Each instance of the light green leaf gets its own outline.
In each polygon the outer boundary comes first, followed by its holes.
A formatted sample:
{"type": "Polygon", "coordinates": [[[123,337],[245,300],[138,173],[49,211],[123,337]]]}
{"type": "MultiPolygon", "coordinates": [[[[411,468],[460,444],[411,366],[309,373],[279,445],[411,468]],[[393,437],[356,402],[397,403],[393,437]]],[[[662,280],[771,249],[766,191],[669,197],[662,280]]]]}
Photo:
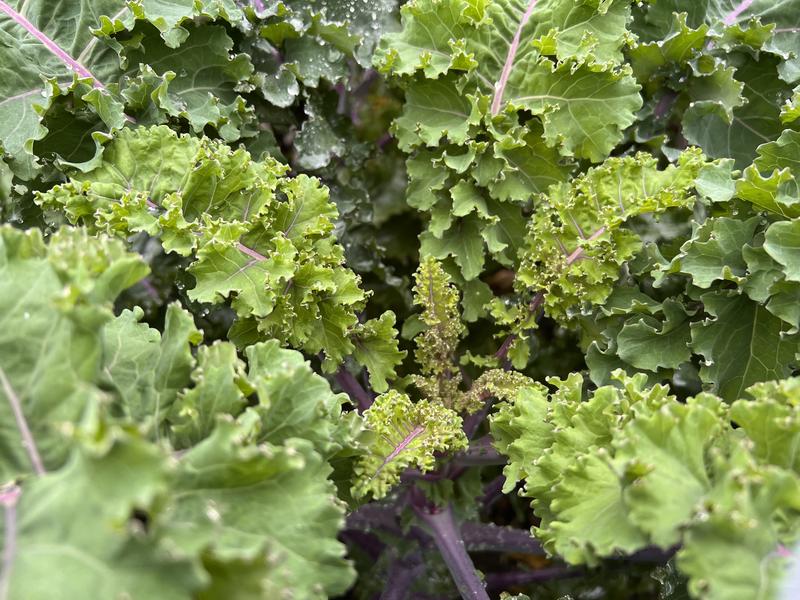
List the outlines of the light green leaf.
{"type": "MultiPolygon", "coordinates": [[[[3,584],[9,597],[43,600],[53,597],[54,590],[66,598],[106,599],[112,597],[127,597],[138,600],[161,598],[168,600],[185,600],[201,589],[205,578],[197,563],[161,545],[158,533],[146,530],[134,514],[136,510],[150,519],[159,517],[158,505],[168,490],[167,458],[158,448],[117,429],[108,432],[91,447],[80,447],[62,469],[24,484],[15,508],[5,507],[7,529],[10,515],[15,531],[14,545],[10,548],[8,578],[3,584]]],[[[12,531],[4,529],[7,537],[12,531]]]]}
{"type": "MultiPolygon", "coordinates": [[[[341,408],[346,398],[343,394],[333,394],[327,381],[312,370],[309,364],[299,352],[281,348],[276,340],[250,345],[246,350],[248,361],[247,382],[258,395],[258,403],[247,411],[257,413],[260,423],[257,439],[278,445],[293,437],[310,441],[318,454],[326,458],[350,443],[342,416],[341,408]]],[[[251,417],[246,415],[242,418],[246,421],[251,417]]]]}
{"type": "Polygon", "coordinates": [[[791,281],[800,282],[800,221],[785,221],[772,224],[765,232],[764,250],[782,266],[787,280],[791,281]]]}
{"type": "MultiPolygon", "coordinates": [[[[0,115],[0,142],[19,168],[32,163],[30,140],[43,138],[47,131],[41,125],[41,117],[35,106],[47,107],[51,103],[42,79],[57,81],[69,89],[75,74],[64,61],[33,37],[30,33],[3,11],[0,15],[3,42],[0,46],[0,95],[2,101],[0,115]]],[[[61,48],[68,58],[75,59],[103,86],[114,82],[119,63],[114,51],[104,44],[98,44],[91,31],[98,25],[100,16],[117,14],[126,10],[123,0],[82,1],[77,3],[11,0],[9,5],[12,10],[21,11],[30,23],[61,48]]],[[[93,94],[87,102],[97,107],[98,96],[93,94]]],[[[92,86],[87,84],[81,95],[88,94],[92,86]]],[[[108,95],[104,90],[100,95],[108,95]]]]}
{"type": "Polygon", "coordinates": [[[800,91],[796,87],[791,98],[781,107],[781,121],[785,124],[793,123],[800,119],[800,91]]]}
{"type": "Polygon", "coordinates": [[[233,53],[233,41],[222,26],[207,25],[187,29],[188,37],[180,42],[180,52],[163,44],[155,32],[137,41],[137,45],[129,50],[124,51],[123,58],[128,66],[127,76],[135,76],[141,63],[149,65],[156,74],[164,76],[169,72],[174,74],[166,91],[169,105],[176,109],[171,115],[185,118],[195,132],[201,134],[206,126],[211,125],[218,128],[224,139],[235,140],[241,136],[240,129],[244,122],[253,120],[252,109],[247,109],[238,91],[249,79],[254,69],[248,56],[233,53]]]}
{"type": "Polygon", "coordinates": [[[648,414],[673,398],[667,396],[665,387],[644,388],[646,377],[640,375],[631,379],[622,379],[623,389],[608,386],[598,389],[587,402],[582,399],[583,378],[574,373],[566,380],[548,380],[558,390],[547,398],[545,390],[537,386],[524,389],[493,418],[491,424],[493,433],[499,441],[498,450],[507,454],[511,460],[506,472],[510,479],[525,478],[524,495],[533,498],[534,513],[542,520],[535,534],[549,550],[565,556],[572,562],[596,562],[598,556],[614,552],[618,548],[632,551],[647,544],[647,537],[630,521],[623,493],[627,478],[624,465],[614,461],[610,445],[619,430],[637,413],[648,414]]]}
{"type": "Polygon", "coordinates": [[[196,329],[192,315],[183,309],[176,303],[171,303],[167,309],[161,343],[160,359],[155,371],[156,386],[159,392],[159,403],[156,413],[160,410],[166,411],[173,402],[178,391],[186,386],[195,363],[191,350],[191,345],[198,345],[202,340],[202,333],[196,329]]]}
{"type": "Polygon", "coordinates": [[[438,201],[436,192],[442,190],[448,177],[448,170],[434,161],[435,154],[426,150],[419,150],[407,159],[406,166],[409,178],[409,182],[406,194],[406,200],[410,206],[419,210],[430,210],[438,201]]]}
{"type": "Polygon", "coordinates": [[[125,310],[103,328],[102,346],[105,352],[102,368],[104,378],[108,384],[114,386],[120,398],[122,410],[134,420],[141,422],[155,416],[159,403],[155,371],[159,364],[161,337],[158,331],[141,322],[144,312],[139,306],[132,310],[125,310]]]}
{"type": "Polygon", "coordinates": [[[426,398],[432,402],[458,410],[463,393],[459,388],[461,374],[455,364],[457,347],[461,338],[465,332],[465,328],[461,321],[459,311],[459,293],[441,264],[430,256],[423,258],[415,274],[414,303],[423,310],[419,318],[425,327],[415,338],[416,347],[415,358],[420,373],[412,376],[413,382],[426,398]]]}
{"type": "Polygon", "coordinates": [[[2,417],[2,438],[7,449],[0,463],[0,477],[6,481],[34,472],[60,467],[67,458],[69,443],[62,428],[79,422],[87,411],[91,411],[99,399],[99,392],[92,385],[100,379],[103,357],[101,327],[112,318],[111,302],[120,292],[147,274],[147,268],[139,258],[125,252],[122,243],[103,237],[90,237],[82,229],[66,229],[54,234],[46,248],[38,230],[20,231],[6,226],[0,229],[0,377],[0,413],[2,417]]]}
{"type": "Polygon", "coordinates": [[[470,14],[468,4],[462,0],[437,1],[433,0],[417,0],[401,7],[402,31],[386,35],[377,51],[374,59],[381,69],[386,71],[390,70],[399,75],[411,75],[418,70],[422,70],[426,77],[435,79],[453,69],[467,69],[474,65],[474,60],[467,53],[461,40],[466,32],[465,25],[478,16],[479,9],[470,14]]]}
{"type": "MultiPolygon", "coordinates": [[[[236,416],[245,408],[247,402],[243,391],[244,365],[237,357],[235,348],[231,343],[219,342],[209,346],[205,345],[198,347],[197,364],[191,376],[193,387],[183,390],[171,406],[170,420],[168,437],[177,448],[187,448],[208,437],[214,429],[221,415],[236,416]]],[[[184,346],[188,351],[188,343],[184,346]]]]}
{"type": "Polygon", "coordinates": [[[621,461],[631,461],[626,468],[638,476],[633,484],[626,488],[625,497],[631,520],[660,547],[669,547],[681,541],[681,527],[690,522],[702,499],[712,487],[705,460],[708,450],[723,433],[725,409],[718,398],[707,395],[690,399],[687,404],[671,403],[651,415],[637,418],[627,427],[617,443],[617,458],[621,461]]]}
{"type": "Polygon", "coordinates": [[[553,428],[547,419],[548,404],[547,389],[543,384],[535,384],[520,390],[513,399],[506,402],[499,403],[497,412],[490,417],[491,432],[495,447],[499,452],[508,457],[508,462],[503,471],[505,479],[503,490],[507,494],[515,488],[517,483],[526,479],[533,464],[534,457],[542,453],[552,444],[553,428]]]}
{"type": "Polygon", "coordinates": [[[734,109],[731,117],[728,109],[723,103],[712,100],[699,100],[687,109],[684,117],[683,131],[688,141],[701,147],[705,153],[714,158],[734,158],[737,168],[743,168],[751,162],[759,145],[777,139],[783,128],[779,115],[781,99],[789,94],[789,87],[778,79],[776,68],[778,61],[775,57],[763,54],[758,62],[743,54],[731,57],[731,62],[737,67],[735,77],[744,84],[743,96],[746,101],[741,107],[734,109]],[[779,97],[778,103],[772,100],[779,97]]]}
{"type": "Polygon", "coordinates": [[[187,29],[182,26],[185,22],[190,22],[196,19],[200,20],[221,18],[233,24],[237,24],[244,16],[233,0],[137,0],[130,5],[131,13],[115,14],[110,21],[104,22],[103,33],[107,32],[110,26],[118,27],[123,23],[126,28],[131,28],[133,24],[133,18],[149,21],[159,30],[167,45],[172,48],[176,48],[185,41],[188,35],[187,29]],[[116,18],[122,16],[121,22],[116,18]]]}
{"type": "Polygon", "coordinates": [[[240,319],[255,319],[259,335],[277,339],[311,353],[326,352],[325,369],[331,369],[354,350],[349,337],[366,298],[357,276],[343,265],[345,253],[332,234],[337,211],[321,181],[304,175],[286,179],[286,167],[270,157],[256,163],[244,149],[233,150],[221,142],[178,135],[165,126],[122,131],[105,147],[102,164],[86,173],[75,173],[70,181],[38,196],[37,201],[44,207],[64,211],[71,221],[125,237],[141,230],[160,238],[165,250],[196,256],[189,269],[197,284],[187,292],[191,300],[221,304],[228,298],[240,319]]]}
{"type": "Polygon", "coordinates": [[[713,202],[726,202],[732,198],[736,190],[737,185],[732,177],[733,165],[733,159],[722,159],[704,166],[699,172],[696,183],[696,188],[699,194],[713,202]]]}
{"type": "Polygon", "coordinates": [[[595,555],[607,555],[619,551],[630,553],[646,545],[648,539],[631,521],[623,495],[623,473],[618,471],[610,462],[607,452],[601,448],[592,453],[577,457],[574,464],[568,466],[553,491],[554,499],[550,507],[558,515],[548,526],[547,541],[552,540],[554,550],[571,563],[587,562],[591,564],[596,562],[595,555]]]}
{"type": "Polygon", "coordinates": [[[532,123],[526,129],[524,134],[518,138],[511,135],[502,136],[494,145],[494,157],[504,162],[505,166],[488,186],[492,197],[501,201],[528,201],[533,194],[546,192],[548,186],[564,182],[569,171],[569,166],[560,163],[558,153],[547,146],[542,136],[542,127],[532,123]]]}
{"type": "Polygon", "coordinates": [[[437,238],[428,231],[420,237],[421,253],[431,255],[441,260],[451,255],[458,264],[465,279],[470,280],[476,278],[482,272],[484,261],[483,239],[481,237],[481,222],[479,218],[473,215],[455,220],[454,224],[444,232],[441,238],[437,238]]]}
{"type": "Polygon", "coordinates": [[[688,26],[685,13],[673,15],[670,30],[658,41],[639,43],[630,50],[630,57],[633,73],[640,84],[647,87],[661,79],[654,79],[654,75],[668,66],[674,64],[683,65],[695,56],[705,43],[708,27],[703,25],[695,29],[688,26]]]}
{"type": "Polygon", "coordinates": [[[797,511],[800,506],[800,483],[795,475],[776,469],[754,469],[745,459],[732,458],[729,470],[721,479],[706,504],[705,518],[693,525],[685,536],[683,548],[678,552],[677,563],[679,569],[688,575],[690,593],[712,600],[749,600],[756,597],[776,597],[784,574],[784,561],[775,550],[780,540],[779,525],[776,521],[776,512],[787,507],[797,511]]]}
{"type": "Polygon", "coordinates": [[[292,440],[283,446],[249,444],[253,433],[245,426],[221,422],[211,437],[194,447],[181,458],[174,485],[175,495],[168,507],[169,521],[165,526],[165,534],[177,547],[191,554],[206,550],[219,561],[242,561],[262,557],[260,596],[270,591],[295,594],[305,598],[322,599],[345,592],[353,580],[353,572],[344,558],[345,546],[335,538],[344,518],[343,508],[335,501],[333,485],[327,478],[331,469],[313,450],[310,441],[292,440]]]}
{"type": "Polygon", "coordinates": [[[768,172],[775,169],[783,169],[788,167],[797,171],[800,167],[800,132],[788,129],[783,131],[779,137],[774,141],[759,146],[758,151],[758,156],[754,162],[755,166],[759,168],[759,170],[768,172]]]}
{"type": "MultiPolygon", "coordinates": [[[[800,217],[800,207],[797,200],[798,192],[798,186],[797,182],[789,169],[774,170],[769,177],[763,177],[755,166],[750,166],[745,169],[742,177],[736,183],[736,196],[751,203],[759,209],[769,211],[787,218],[800,217]]],[[[762,148],[770,145],[765,143],[762,148]]]]}
{"type": "Polygon", "coordinates": [[[731,419],[742,429],[753,444],[753,454],[759,461],[797,472],[800,468],[800,414],[798,414],[798,378],[793,378],[774,382],[762,382],[751,387],[746,391],[755,400],[737,400],[730,408],[731,419]]]}
{"type": "Polygon", "coordinates": [[[555,55],[561,62],[574,57],[607,64],[620,64],[623,59],[622,50],[632,42],[626,26],[630,17],[630,5],[626,2],[608,2],[601,0],[580,1],[570,0],[565,2],[556,0],[541,1],[540,12],[533,12],[532,21],[537,33],[546,31],[550,27],[554,27],[542,37],[541,45],[543,54],[547,52],[551,36],[555,38],[555,55]]]}

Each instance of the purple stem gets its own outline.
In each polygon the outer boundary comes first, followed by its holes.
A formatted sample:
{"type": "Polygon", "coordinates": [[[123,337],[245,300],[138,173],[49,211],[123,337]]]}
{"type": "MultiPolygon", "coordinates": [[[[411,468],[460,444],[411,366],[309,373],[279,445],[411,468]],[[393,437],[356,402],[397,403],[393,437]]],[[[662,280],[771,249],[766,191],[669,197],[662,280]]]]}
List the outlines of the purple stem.
{"type": "Polygon", "coordinates": [[[4,370],[0,367],[0,383],[12,409],[22,440],[22,444],[28,455],[34,471],[38,475],[43,475],[47,473],[23,411],[19,397],[17,396],[5,374],[4,370]]]}
{"type": "MultiPolygon", "coordinates": [[[[460,529],[463,542],[470,551],[491,552],[519,552],[528,554],[541,555],[543,551],[539,542],[533,538],[527,530],[499,526],[490,523],[470,522],[463,522],[460,529]]],[[[381,529],[393,534],[402,535],[402,530],[395,508],[373,504],[365,504],[347,517],[347,531],[371,531],[375,529],[381,529]]]]}
{"type": "Polygon", "coordinates": [[[349,529],[369,531],[376,527],[391,531],[399,530],[399,525],[397,519],[397,514],[394,508],[372,503],[374,504],[364,504],[356,510],[348,515],[346,521],[346,528],[349,529]]]}
{"type": "Polygon", "coordinates": [[[663,549],[654,546],[645,548],[629,555],[610,557],[611,560],[615,560],[623,562],[642,563],[665,563],[673,557],[680,547],[676,545],[667,549],[663,549]]]}
{"type": "Polygon", "coordinates": [[[239,242],[237,245],[238,250],[256,260],[261,261],[267,260],[267,257],[248,247],[239,242]]]}
{"type": "Polygon", "coordinates": [[[516,339],[516,334],[512,334],[507,336],[495,354],[495,357],[502,361],[505,361],[510,350],[511,346],[516,339]]]}
{"type": "Polygon", "coordinates": [[[340,533],[339,538],[349,546],[358,546],[373,560],[377,559],[385,550],[385,546],[378,537],[368,532],[351,529],[340,533]]]}
{"type": "Polygon", "coordinates": [[[334,378],[339,385],[350,397],[353,402],[358,408],[358,412],[362,413],[372,405],[373,400],[370,394],[344,366],[335,374],[334,378]]]}
{"type": "Polygon", "coordinates": [[[493,397],[489,396],[486,400],[481,410],[477,412],[467,416],[464,422],[463,428],[468,439],[472,439],[481,424],[486,417],[493,403],[493,397]]]}
{"type": "MultiPolygon", "coordinates": [[[[460,531],[462,542],[470,551],[481,552],[518,553],[540,556],[545,554],[541,545],[527,530],[500,526],[494,524],[468,521],[461,524],[460,531]]],[[[403,536],[403,531],[395,508],[373,504],[368,504],[361,507],[347,517],[347,532],[366,531],[382,529],[394,535],[403,536]]],[[[675,546],[667,549],[648,547],[632,554],[608,557],[608,560],[618,563],[664,563],[674,556],[680,546],[675,546]]],[[[427,514],[424,504],[426,500],[417,489],[411,499],[417,514],[421,511],[427,514]]],[[[552,578],[552,573],[548,574],[540,570],[535,577],[552,578]]],[[[529,572],[515,574],[527,578],[533,575],[529,572]]],[[[498,486],[502,489],[502,480],[498,486]]]]}
{"type": "Polygon", "coordinates": [[[389,143],[394,138],[391,134],[387,132],[380,137],[375,143],[378,148],[381,149],[389,143]]]}
{"type": "Polygon", "coordinates": [[[47,36],[32,24],[29,20],[12,8],[9,4],[2,0],[0,0],[0,10],[8,15],[12,20],[25,29],[34,37],[38,40],[51,52],[82,78],[89,78],[93,79],[93,86],[105,90],[105,86],[95,78],[93,74],[84,66],[75,60],[54,41],[47,36]]]}
{"type": "Polygon", "coordinates": [[[739,15],[748,8],[752,4],[753,0],[742,0],[729,14],[724,17],[723,23],[727,26],[733,25],[736,21],[739,15]]]}
{"type": "Polygon", "coordinates": [[[506,590],[512,587],[533,583],[548,581],[555,579],[561,579],[579,577],[585,574],[585,569],[577,567],[549,567],[530,571],[526,571],[503,573],[491,573],[486,575],[487,588],[493,590],[506,590]]]}
{"type": "Polygon", "coordinates": [[[488,435],[472,442],[467,450],[459,453],[454,456],[452,462],[459,466],[473,466],[502,465],[506,464],[507,458],[496,450],[492,445],[492,440],[488,435]]]}
{"type": "Polygon", "coordinates": [[[347,91],[344,83],[338,83],[334,88],[338,96],[337,109],[337,114],[341,115],[345,114],[347,106],[347,91]]]}
{"type": "Polygon", "coordinates": [[[540,543],[532,537],[529,531],[525,530],[499,526],[491,523],[466,522],[461,525],[461,532],[464,542],[470,551],[485,552],[520,553],[539,556],[546,555],[540,543]]]}
{"type": "Polygon", "coordinates": [[[459,529],[456,523],[450,506],[443,508],[436,508],[432,511],[425,507],[414,506],[415,511],[422,522],[426,524],[443,559],[449,570],[459,592],[464,600],[490,600],[482,582],[478,576],[473,563],[467,552],[459,529]]]}
{"type": "Polygon", "coordinates": [[[513,67],[514,60],[520,44],[522,30],[527,23],[536,5],[537,0],[530,0],[526,10],[520,22],[509,47],[508,53],[499,79],[495,87],[495,93],[491,107],[491,114],[495,115],[499,113],[505,89],[511,72],[513,67]]]}
{"type": "Polygon", "coordinates": [[[504,475],[501,474],[484,486],[483,495],[481,499],[481,504],[486,510],[503,495],[503,489],[506,480],[504,475]]]}
{"type": "Polygon", "coordinates": [[[674,103],[678,96],[678,94],[671,90],[666,90],[655,107],[654,112],[655,119],[661,119],[665,117],[674,103]]]}
{"type": "MultiPolygon", "coordinates": [[[[566,261],[567,266],[569,266],[580,258],[581,258],[583,252],[583,248],[579,245],[571,254],[567,256],[566,261]]],[[[606,227],[602,226],[588,237],[585,241],[592,241],[596,239],[602,235],[606,232],[606,227]]]]}
{"type": "Polygon", "coordinates": [[[152,283],[149,277],[145,277],[139,282],[142,287],[152,299],[156,302],[160,302],[160,295],[156,287],[152,283]]]}
{"type": "Polygon", "coordinates": [[[354,100],[351,105],[350,114],[350,119],[355,126],[360,126],[362,122],[359,112],[365,101],[369,91],[374,81],[378,79],[378,72],[373,69],[367,69],[356,89],[352,91],[351,96],[354,100]]]}
{"type": "MultiPolygon", "coordinates": [[[[512,343],[516,340],[517,335],[512,333],[508,335],[494,356],[502,362],[505,362],[512,343]]],[[[529,313],[535,313],[540,308],[544,300],[544,293],[540,291],[535,294],[529,305],[529,313]]]]}
{"type": "Polygon", "coordinates": [[[390,570],[386,581],[384,585],[384,591],[381,593],[380,600],[406,600],[409,596],[409,592],[414,584],[423,574],[425,570],[425,565],[421,561],[420,553],[414,553],[412,556],[404,560],[400,559],[394,561],[390,570]]]}

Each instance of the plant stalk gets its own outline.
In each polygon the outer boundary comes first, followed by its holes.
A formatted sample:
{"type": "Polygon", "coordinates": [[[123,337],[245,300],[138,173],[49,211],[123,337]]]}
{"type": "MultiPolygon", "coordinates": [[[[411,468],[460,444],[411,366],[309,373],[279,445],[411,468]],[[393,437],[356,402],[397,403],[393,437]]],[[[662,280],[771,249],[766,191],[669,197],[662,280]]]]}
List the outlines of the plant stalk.
{"type": "Polygon", "coordinates": [[[460,466],[473,466],[504,465],[507,463],[507,458],[496,450],[492,445],[492,440],[488,435],[472,442],[466,451],[460,452],[453,457],[453,464],[460,466]]]}
{"type": "Polygon", "coordinates": [[[577,567],[556,566],[558,567],[548,567],[531,571],[525,571],[505,573],[495,573],[487,575],[487,585],[490,589],[498,591],[505,590],[512,587],[553,580],[579,577],[586,574],[585,568],[577,567]]]}
{"type": "Polygon", "coordinates": [[[432,512],[423,507],[414,507],[420,519],[426,524],[456,584],[458,590],[464,600],[490,600],[483,583],[478,576],[473,563],[466,550],[465,545],[450,506],[432,512]]]}
{"type": "Polygon", "coordinates": [[[334,377],[337,382],[344,392],[346,392],[357,407],[359,413],[362,413],[372,405],[373,400],[370,394],[346,368],[342,367],[334,377]]]}
{"type": "Polygon", "coordinates": [[[389,572],[385,586],[379,600],[408,600],[410,597],[409,593],[415,582],[418,579],[424,574],[425,566],[421,561],[420,553],[416,552],[408,558],[395,560],[389,572]]]}

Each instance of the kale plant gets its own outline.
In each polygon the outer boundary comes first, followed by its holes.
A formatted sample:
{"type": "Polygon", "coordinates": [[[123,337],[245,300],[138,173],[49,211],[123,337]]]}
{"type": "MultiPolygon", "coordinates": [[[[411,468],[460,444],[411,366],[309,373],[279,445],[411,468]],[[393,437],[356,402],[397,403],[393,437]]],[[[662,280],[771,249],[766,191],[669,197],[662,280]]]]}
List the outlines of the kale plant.
{"type": "Polygon", "coordinates": [[[793,598],[800,539],[800,0],[359,0],[0,0],[0,502],[3,511],[0,599],[23,600],[519,599],[680,599],[737,600],[793,598]]]}

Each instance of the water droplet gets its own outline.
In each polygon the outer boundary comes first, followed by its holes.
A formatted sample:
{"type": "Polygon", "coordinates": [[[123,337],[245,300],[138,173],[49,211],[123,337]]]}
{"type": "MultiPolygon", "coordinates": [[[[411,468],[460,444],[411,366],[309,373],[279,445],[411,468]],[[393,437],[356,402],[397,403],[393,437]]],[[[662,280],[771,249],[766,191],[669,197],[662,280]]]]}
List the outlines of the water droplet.
{"type": "Polygon", "coordinates": [[[24,320],[26,320],[30,319],[30,314],[29,312],[25,312],[23,315],[24,320]]]}

